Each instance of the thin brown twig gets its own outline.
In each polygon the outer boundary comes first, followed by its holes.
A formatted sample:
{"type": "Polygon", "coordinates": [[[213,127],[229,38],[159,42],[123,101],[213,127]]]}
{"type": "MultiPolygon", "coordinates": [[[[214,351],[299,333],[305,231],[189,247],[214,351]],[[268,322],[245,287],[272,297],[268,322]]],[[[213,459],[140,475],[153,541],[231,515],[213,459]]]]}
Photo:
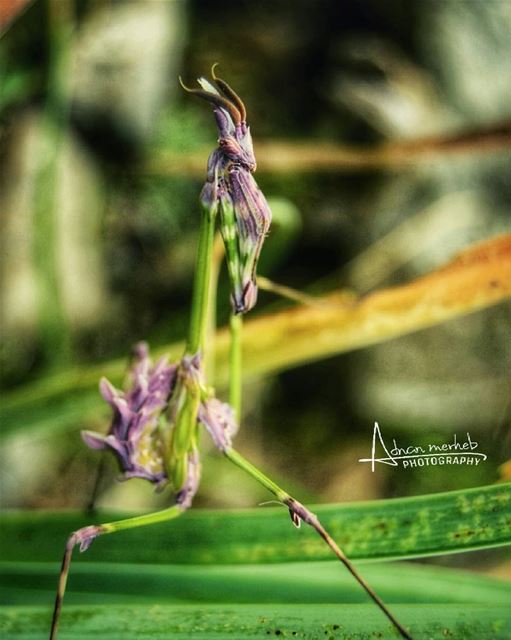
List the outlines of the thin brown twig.
{"type": "Polygon", "coordinates": [[[295,289],[288,286],[277,283],[263,276],[257,275],[257,281],[258,287],[262,290],[269,292],[282,297],[301,304],[312,306],[327,304],[332,304],[331,301],[322,299],[320,296],[314,296],[295,289]]]}
{"type": "MultiPolygon", "coordinates": [[[[458,133],[411,140],[387,142],[372,146],[338,145],[320,142],[316,140],[306,141],[257,141],[258,161],[258,172],[281,173],[299,172],[360,171],[375,169],[399,169],[430,162],[439,158],[477,154],[487,155],[511,150],[511,121],[506,121],[484,129],[468,130],[458,133]]],[[[203,175],[204,150],[197,152],[182,154],[165,152],[153,154],[152,158],[140,168],[141,173],[159,175],[203,175]]]]}

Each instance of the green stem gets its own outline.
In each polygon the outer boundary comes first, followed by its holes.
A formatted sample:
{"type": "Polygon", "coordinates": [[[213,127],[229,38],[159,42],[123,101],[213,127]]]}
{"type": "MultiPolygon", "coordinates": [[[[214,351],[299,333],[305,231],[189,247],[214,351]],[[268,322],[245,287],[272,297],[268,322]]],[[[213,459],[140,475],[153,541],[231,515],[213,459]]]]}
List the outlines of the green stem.
{"type": "Polygon", "coordinates": [[[197,256],[192,305],[192,310],[189,333],[185,353],[192,356],[203,349],[208,319],[208,303],[211,274],[215,221],[215,213],[209,209],[203,208],[197,256]]]}
{"type": "Polygon", "coordinates": [[[239,421],[241,417],[242,383],[242,352],[241,347],[242,329],[243,323],[242,316],[231,313],[230,320],[230,337],[229,368],[229,402],[235,414],[236,419],[239,421]]]}

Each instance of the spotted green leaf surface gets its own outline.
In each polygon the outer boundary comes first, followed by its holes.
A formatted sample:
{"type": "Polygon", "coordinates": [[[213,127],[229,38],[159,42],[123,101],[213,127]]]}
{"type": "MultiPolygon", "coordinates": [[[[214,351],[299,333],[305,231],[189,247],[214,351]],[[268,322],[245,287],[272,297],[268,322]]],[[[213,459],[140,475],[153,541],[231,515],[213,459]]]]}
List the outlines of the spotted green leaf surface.
{"type": "MultiPolygon", "coordinates": [[[[179,605],[113,606],[68,607],[64,610],[60,630],[60,640],[97,640],[122,638],[126,640],[145,638],[153,640],[182,640],[260,638],[288,638],[338,640],[385,639],[398,638],[396,633],[376,607],[369,605],[209,605],[197,606],[182,604],[179,605]]],[[[396,605],[392,609],[409,629],[416,640],[477,640],[507,640],[511,633],[511,615],[507,606],[419,605],[396,605]]],[[[4,637],[19,640],[34,640],[45,637],[48,630],[49,608],[16,607],[0,609],[0,629],[4,637]]]]}
{"type": "MultiPolygon", "coordinates": [[[[320,506],[313,508],[339,544],[352,559],[376,560],[415,557],[507,545],[511,543],[511,483],[408,498],[320,506]]],[[[230,564],[283,562],[330,559],[330,552],[314,531],[303,525],[299,530],[292,526],[286,509],[273,507],[238,511],[192,511],[171,522],[152,526],[99,537],[87,553],[90,559],[114,562],[153,563],[230,564]]],[[[76,512],[10,512],[3,517],[3,543],[0,550],[0,560],[51,561],[60,556],[65,541],[70,532],[88,524],[118,519],[122,513],[101,513],[92,518],[76,512]]],[[[77,553],[75,558],[84,559],[84,555],[77,553]]]]}

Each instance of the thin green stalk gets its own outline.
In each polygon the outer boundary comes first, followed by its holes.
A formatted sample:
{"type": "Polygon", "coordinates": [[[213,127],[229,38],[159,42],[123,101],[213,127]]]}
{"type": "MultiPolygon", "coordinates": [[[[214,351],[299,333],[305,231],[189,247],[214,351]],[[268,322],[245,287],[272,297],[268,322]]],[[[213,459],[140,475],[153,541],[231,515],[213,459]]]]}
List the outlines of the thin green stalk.
{"type": "Polygon", "coordinates": [[[190,326],[186,349],[186,354],[194,355],[203,349],[208,319],[208,303],[211,275],[215,222],[215,212],[204,206],[202,215],[197,256],[190,326]]]}
{"type": "Polygon", "coordinates": [[[229,403],[234,411],[236,419],[239,421],[241,417],[242,385],[242,347],[241,343],[243,322],[242,315],[237,315],[231,312],[230,321],[230,337],[229,368],[229,403]]]}

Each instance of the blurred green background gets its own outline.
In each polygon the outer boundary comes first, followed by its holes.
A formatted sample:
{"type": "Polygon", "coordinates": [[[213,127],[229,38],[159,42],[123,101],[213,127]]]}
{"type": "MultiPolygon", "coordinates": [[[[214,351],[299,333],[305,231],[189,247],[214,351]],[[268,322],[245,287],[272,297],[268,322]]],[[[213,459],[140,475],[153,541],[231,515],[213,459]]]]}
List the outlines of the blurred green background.
{"type": "MultiPolygon", "coordinates": [[[[2,382],[6,394],[30,392],[32,384],[77,368],[125,356],[133,343],[143,338],[156,348],[183,338],[188,321],[199,214],[197,202],[209,152],[217,142],[210,108],[179,90],[178,75],[189,85],[218,61],[221,73],[245,100],[255,144],[300,142],[306,165],[308,152],[327,144],[361,147],[489,130],[509,130],[511,71],[511,2],[364,0],[185,1],[41,0],[3,4],[3,18],[13,9],[1,39],[1,246],[2,382]]],[[[305,502],[335,502],[413,495],[473,487],[498,481],[498,467],[511,457],[510,419],[511,308],[508,303],[418,333],[251,382],[244,387],[244,416],[237,447],[305,502]],[[477,467],[451,466],[405,470],[381,465],[374,474],[357,460],[370,454],[373,421],[402,445],[449,441],[469,431],[489,460],[477,467]]],[[[345,287],[361,293],[404,282],[443,264],[466,245],[510,230],[511,154],[476,146],[464,152],[400,166],[316,165],[314,159],[303,169],[265,170],[264,158],[256,177],[274,210],[275,226],[265,245],[259,271],[276,282],[314,293],[345,287]]],[[[117,484],[115,464],[86,449],[79,436],[80,428],[106,430],[109,416],[107,407],[101,414],[86,412],[64,429],[36,431],[22,421],[9,433],[0,462],[2,506],[30,509],[88,506],[96,486],[96,506],[141,509],[168,504],[169,496],[156,495],[141,481],[117,484]]],[[[195,506],[252,506],[268,498],[263,490],[211,451],[207,443],[202,486],[195,506]]],[[[440,560],[510,577],[509,562],[496,550],[440,560]]],[[[224,272],[220,279],[218,324],[225,323],[228,311],[228,288],[224,272]]],[[[290,304],[262,291],[255,315],[290,304]]]]}

